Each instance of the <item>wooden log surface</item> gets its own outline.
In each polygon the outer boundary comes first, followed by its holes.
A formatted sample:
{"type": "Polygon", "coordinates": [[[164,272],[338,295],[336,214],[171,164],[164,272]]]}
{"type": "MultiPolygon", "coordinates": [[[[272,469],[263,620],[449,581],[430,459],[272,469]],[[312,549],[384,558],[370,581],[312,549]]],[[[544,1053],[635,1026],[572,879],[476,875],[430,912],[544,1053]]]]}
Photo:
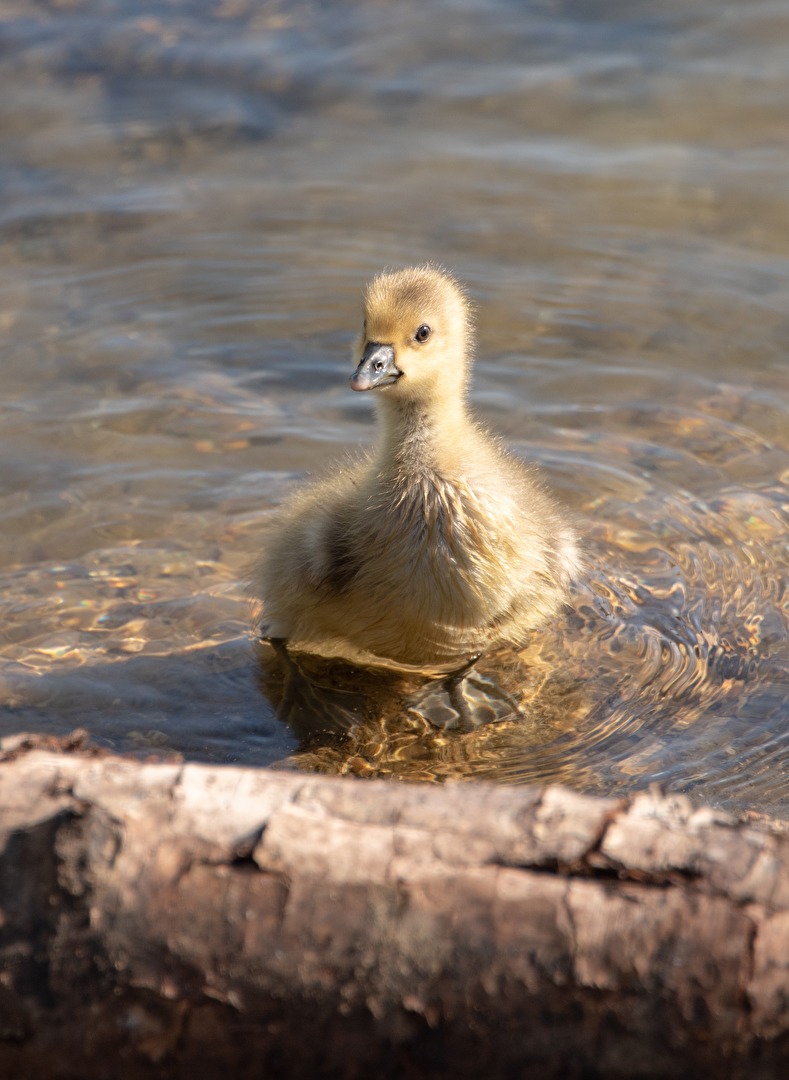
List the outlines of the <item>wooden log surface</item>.
{"type": "Polygon", "coordinates": [[[559,787],[519,788],[467,783],[434,787],[59,752],[20,742],[0,762],[0,1076],[12,1080],[168,1077],[621,1077],[775,1077],[783,1075],[789,1055],[789,836],[775,825],[743,823],[717,811],[650,791],[628,801],[587,797],[559,787]]]}

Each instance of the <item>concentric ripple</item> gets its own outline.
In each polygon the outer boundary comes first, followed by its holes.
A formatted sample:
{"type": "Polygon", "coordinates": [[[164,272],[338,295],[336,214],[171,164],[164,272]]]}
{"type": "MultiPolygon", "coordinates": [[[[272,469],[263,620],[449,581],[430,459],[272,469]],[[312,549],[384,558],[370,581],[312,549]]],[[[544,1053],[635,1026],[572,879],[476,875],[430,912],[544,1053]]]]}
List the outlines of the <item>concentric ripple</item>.
{"type": "MultiPolygon", "coordinates": [[[[780,815],[789,808],[789,491],[776,481],[750,489],[728,486],[706,500],[658,483],[649,484],[633,471],[632,498],[595,499],[581,527],[585,532],[589,571],[575,593],[571,612],[563,623],[535,636],[527,648],[485,656],[456,683],[417,684],[323,667],[315,660],[290,665],[288,707],[279,714],[299,733],[301,748],[293,762],[312,769],[415,779],[478,777],[513,783],[561,781],[591,792],[623,792],[655,782],[733,807],[755,805],[780,815]],[[343,683],[357,695],[352,708],[346,695],[342,710],[330,698],[343,683]]],[[[588,473],[610,468],[610,459],[588,460],[588,473]]]]}

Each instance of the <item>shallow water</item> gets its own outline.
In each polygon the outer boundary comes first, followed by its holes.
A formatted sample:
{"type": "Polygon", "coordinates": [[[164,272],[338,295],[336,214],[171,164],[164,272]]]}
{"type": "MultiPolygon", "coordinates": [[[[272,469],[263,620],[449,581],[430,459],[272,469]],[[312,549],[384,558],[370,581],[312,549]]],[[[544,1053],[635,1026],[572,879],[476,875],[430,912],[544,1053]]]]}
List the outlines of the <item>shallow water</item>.
{"type": "Polygon", "coordinates": [[[176,750],[193,759],[270,764],[427,780],[475,776],[518,782],[557,778],[589,791],[627,791],[656,781],[721,804],[789,815],[789,141],[789,12],[782,0],[598,3],[473,1],[418,4],[207,2],[18,2],[0,4],[0,325],[2,336],[1,452],[2,732],[89,730],[96,741],[128,751],[176,750]],[[472,398],[479,416],[543,469],[552,488],[578,516],[592,566],[566,619],[520,652],[483,659],[464,689],[479,706],[471,725],[425,707],[417,689],[341,669],[290,669],[251,641],[252,609],[243,584],[279,502],[301,475],[371,439],[371,403],[347,388],[361,286],[375,270],[432,258],[466,279],[478,307],[480,347],[472,398]]]}

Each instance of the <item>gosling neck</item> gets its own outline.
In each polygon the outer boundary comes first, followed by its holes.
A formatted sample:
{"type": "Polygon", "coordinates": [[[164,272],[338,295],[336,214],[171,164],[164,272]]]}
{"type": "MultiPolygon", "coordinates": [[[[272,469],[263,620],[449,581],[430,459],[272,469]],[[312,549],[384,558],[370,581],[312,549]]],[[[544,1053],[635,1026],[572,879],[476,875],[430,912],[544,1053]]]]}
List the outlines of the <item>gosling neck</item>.
{"type": "Polygon", "coordinates": [[[399,471],[404,467],[412,471],[421,471],[426,468],[435,468],[452,457],[462,445],[463,431],[470,423],[465,400],[462,394],[441,401],[439,406],[433,401],[382,394],[377,403],[381,436],[378,453],[382,469],[393,467],[399,471]]]}

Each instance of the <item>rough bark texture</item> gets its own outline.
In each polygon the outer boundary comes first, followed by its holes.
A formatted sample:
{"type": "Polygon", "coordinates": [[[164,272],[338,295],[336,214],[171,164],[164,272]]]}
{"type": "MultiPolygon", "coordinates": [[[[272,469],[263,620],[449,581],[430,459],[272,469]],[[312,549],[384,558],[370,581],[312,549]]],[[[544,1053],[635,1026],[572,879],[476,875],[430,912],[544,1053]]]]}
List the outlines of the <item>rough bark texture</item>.
{"type": "Polygon", "coordinates": [[[674,798],[645,793],[629,802],[594,799],[561,788],[517,789],[481,785],[411,786],[197,765],[155,764],[20,748],[0,764],[0,1077],[30,1080],[57,1078],[434,1077],[777,1077],[789,1061],[789,836],[768,826],[745,824],[674,798]]]}

